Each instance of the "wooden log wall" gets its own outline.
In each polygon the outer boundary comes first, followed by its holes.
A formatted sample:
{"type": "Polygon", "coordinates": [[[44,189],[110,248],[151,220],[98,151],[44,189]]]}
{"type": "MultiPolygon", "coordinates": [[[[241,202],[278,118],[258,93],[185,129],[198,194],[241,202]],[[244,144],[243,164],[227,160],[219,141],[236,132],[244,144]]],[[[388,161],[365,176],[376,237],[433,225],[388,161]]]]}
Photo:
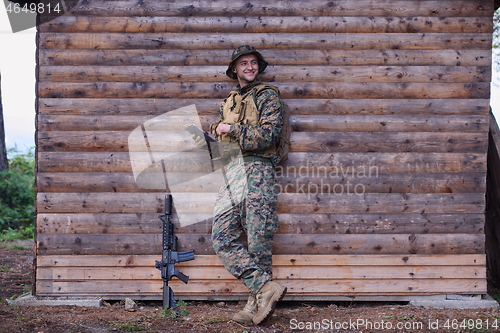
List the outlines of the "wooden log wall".
{"type": "MultiPolygon", "coordinates": [[[[278,206],[280,225],[274,246],[274,277],[289,287],[288,298],[378,295],[486,294],[486,270],[484,221],[488,136],[493,0],[362,0],[269,2],[261,0],[201,1],[120,0],[112,1],[85,0],[69,13],[39,27],[38,41],[36,295],[43,296],[99,295],[109,299],[132,298],[161,299],[161,278],[154,265],[161,253],[161,221],[156,217],[162,210],[164,191],[143,189],[134,182],[127,138],[132,131],[149,119],[195,103],[204,127],[216,118],[220,102],[236,84],[224,75],[232,50],[243,43],[255,46],[271,64],[260,79],[278,86],[292,113],[292,146],[288,162],[277,170],[282,190],[278,206]]],[[[201,222],[184,227],[174,220],[181,250],[195,249],[196,260],[179,265],[190,278],[188,285],[172,281],[177,297],[195,299],[227,299],[234,295],[245,297],[243,285],[226,272],[212,250],[210,237],[212,206],[207,204],[205,192],[217,190],[217,183],[188,187],[173,202],[194,200],[192,214],[199,214],[201,222]]],[[[201,172],[195,163],[171,172],[186,173],[201,172]]],[[[171,147],[183,145],[181,139],[171,147]]]]}

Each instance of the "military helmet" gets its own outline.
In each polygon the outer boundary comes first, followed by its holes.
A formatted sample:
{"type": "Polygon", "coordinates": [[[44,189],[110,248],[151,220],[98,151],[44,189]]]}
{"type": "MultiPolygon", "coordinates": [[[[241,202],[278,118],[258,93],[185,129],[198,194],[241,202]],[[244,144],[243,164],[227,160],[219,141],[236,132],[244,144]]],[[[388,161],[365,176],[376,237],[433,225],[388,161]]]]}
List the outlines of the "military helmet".
{"type": "Polygon", "coordinates": [[[236,61],[240,56],[248,54],[254,54],[257,56],[258,62],[259,67],[258,74],[261,74],[266,68],[268,64],[264,59],[262,55],[252,46],[248,45],[241,45],[234,50],[231,57],[231,61],[226,72],[227,76],[232,79],[237,79],[236,75],[233,71],[233,67],[236,61]]]}

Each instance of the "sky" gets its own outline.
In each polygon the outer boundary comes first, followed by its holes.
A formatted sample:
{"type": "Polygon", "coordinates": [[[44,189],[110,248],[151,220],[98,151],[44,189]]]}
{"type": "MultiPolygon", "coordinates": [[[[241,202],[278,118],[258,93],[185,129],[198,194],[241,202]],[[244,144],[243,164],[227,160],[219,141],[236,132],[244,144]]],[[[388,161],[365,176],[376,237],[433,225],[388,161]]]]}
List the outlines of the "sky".
{"type": "Polygon", "coordinates": [[[22,153],[35,145],[34,139],[35,123],[35,28],[15,33],[12,32],[4,5],[0,2],[0,64],[2,99],[7,148],[12,148],[16,146],[22,153]]]}
{"type": "MultiPolygon", "coordinates": [[[[35,145],[34,139],[35,123],[35,28],[13,33],[4,6],[0,3],[0,66],[2,97],[7,148],[17,147],[19,151],[24,152],[35,145]]],[[[491,93],[491,105],[497,121],[500,121],[500,73],[494,71],[492,80],[491,93]]]]}

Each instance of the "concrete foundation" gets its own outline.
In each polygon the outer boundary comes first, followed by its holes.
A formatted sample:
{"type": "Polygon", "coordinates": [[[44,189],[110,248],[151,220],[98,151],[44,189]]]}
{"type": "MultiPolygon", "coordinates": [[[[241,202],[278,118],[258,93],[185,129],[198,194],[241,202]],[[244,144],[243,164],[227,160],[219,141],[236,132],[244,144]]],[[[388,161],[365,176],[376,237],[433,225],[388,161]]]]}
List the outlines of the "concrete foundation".
{"type": "Polygon", "coordinates": [[[434,296],[413,297],[408,301],[411,305],[443,309],[478,309],[499,308],[499,303],[488,295],[438,295],[434,296]]]}
{"type": "MultiPolygon", "coordinates": [[[[285,297],[283,301],[306,301],[353,302],[406,302],[412,305],[432,308],[447,309],[496,309],[500,308],[499,303],[493,299],[488,295],[433,295],[429,296],[361,296],[357,297],[353,296],[336,296],[311,298],[310,296],[306,298],[298,297],[285,297]]],[[[99,307],[103,305],[103,298],[41,297],[30,295],[22,297],[18,298],[11,303],[11,305],[22,306],[45,306],[72,305],[90,307],[99,307]]],[[[205,301],[216,301],[218,297],[213,297],[205,301]]],[[[179,299],[188,301],[191,298],[179,297],[179,299]]],[[[230,299],[237,302],[240,298],[230,299]]]]}
{"type": "Polygon", "coordinates": [[[20,297],[12,301],[11,305],[16,306],[50,306],[71,305],[87,307],[99,307],[103,305],[103,301],[102,298],[91,298],[93,297],[85,298],[57,297],[38,297],[31,295],[20,297]]]}

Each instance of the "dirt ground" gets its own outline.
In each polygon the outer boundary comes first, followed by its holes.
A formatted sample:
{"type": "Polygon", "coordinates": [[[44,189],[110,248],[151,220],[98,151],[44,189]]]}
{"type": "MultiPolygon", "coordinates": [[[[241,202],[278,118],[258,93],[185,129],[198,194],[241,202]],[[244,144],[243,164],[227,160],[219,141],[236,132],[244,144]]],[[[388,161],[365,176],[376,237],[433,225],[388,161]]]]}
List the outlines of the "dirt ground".
{"type": "Polygon", "coordinates": [[[32,262],[33,256],[31,250],[14,250],[0,246],[0,333],[35,332],[51,333],[124,332],[173,332],[180,333],[203,332],[230,333],[261,332],[361,332],[365,333],[386,332],[469,332],[473,333],[500,332],[500,313],[499,309],[473,310],[444,310],[424,308],[403,304],[307,302],[282,302],[272,317],[261,325],[244,326],[230,320],[231,316],[243,306],[237,302],[190,302],[180,307],[183,313],[175,318],[164,312],[160,302],[148,302],[138,303],[139,308],[132,312],[125,310],[123,302],[105,302],[105,306],[92,308],[73,306],[13,306],[8,303],[16,295],[20,295],[31,290],[32,278],[32,262]]]}

